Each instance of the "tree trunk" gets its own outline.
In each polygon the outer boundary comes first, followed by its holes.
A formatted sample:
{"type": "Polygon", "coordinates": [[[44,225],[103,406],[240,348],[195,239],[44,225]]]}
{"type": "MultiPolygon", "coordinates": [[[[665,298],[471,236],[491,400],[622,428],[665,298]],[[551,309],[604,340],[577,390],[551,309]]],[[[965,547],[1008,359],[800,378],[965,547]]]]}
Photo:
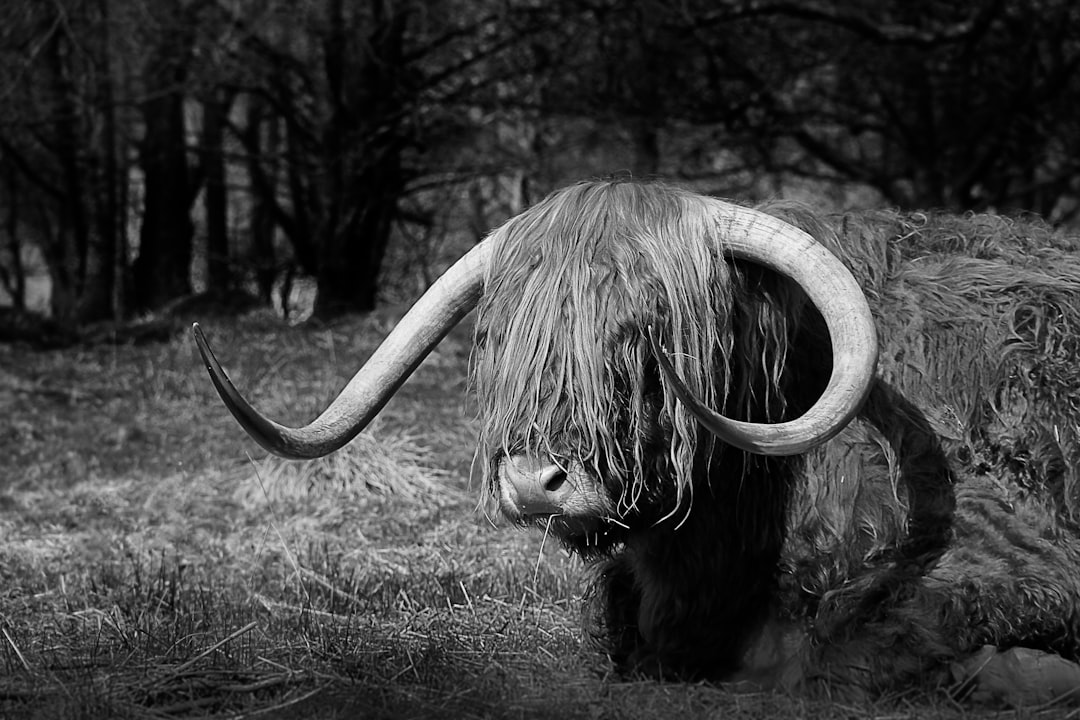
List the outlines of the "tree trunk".
{"type": "Polygon", "coordinates": [[[204,196],[207,242],[207,277],[208,289],[211,293],[226,294],[232,289],[233,283],[229,261],[227,210],[227,191],[223,141],[224,120],[228,110],[228,101],[213,94],[203,105],[202,162],[205,178],[204,196]]]}
{"type": "Polygon", "coordinates": [[[86,264],[87,277],[79,309],[80,320],[115,319],[122,309],[115,304],[117,279],[123,275],[116,262],[122,226],[122,216],[118,189],[120,169],[117,154],[117,137],[109,29],[109,0],[99,0],[99,10],[101,14],[101,67],[98,85],[102,116],[100,158],[95,179],[95,206],[96,234],[92,237],[86,264]]]}
{"type": "Polygon", "coordinates": [[[5,174],[8,187],[7,197],[9,202],[8,213],[5,224],[8,236],[7,245],[10,255],[10,269],[0,264],[0,277],[6,290],[12,298],[13,307],[19,310],[26,310],[26,278],[25,271],[22,261],[20,236],[19,231],[20,221],[18,213],[20,199],[17,194],[19,188],[13,168],[8,168],[5,174]]]}
{"type": "Polygon", "coordinates": [[[380,271],[404,184],[401,156],[405,128],[401,127],[402,55],[407,16],[401,9],[381,0],[374,4],[373,33],[358,43],[344,15],[344,0],[329,0],[330,29],[324,40],[324,61],[331,107],[323,144],[323,165],[325,169],[327,206],[319,250],[315,317],[327,318],[349,312],[365,312],[375,309],[380,271]]]}
{"type": "Polygon", "coordinates": [[[244,130],[251,189],[250,197],[251,215],[249,230],[250,234],[252,259],[259,296],[269,306],[272,302],[272,293],[276,272],[276,261],[274,245],[274,205],[277,188],[277,155],[280,149],[280,125],[277,118],[272,117],[267,121],[262,101],[254,96],[249,100],[246,124],[244,130]],[[266,138],[264,143],[263,128],[266,127],[266,138]]]}
{"type": "Polygon", "coordinates": [[[191,218],[191,208],[197,186],[192,180],[188,164],[184,107],[191,54],[195,39],[195,29],[202,2],[183,3],[173,0],[161,4],[163,19],[158,43],[152,50],[145,74],[145,91],[149,98],[141,104],[145,135],[141,144],[139,160],[143,171],[144,204],[138,256],[133,265],[133,302],[135,309],[142,311],[156,310],[172,300],[191,293],[190,270],[194,227],[191,218]]]}
{"type": "Polygon", "coordinates": [[[141,311],[156,310],[171,300],[191,293],[189,270],[191,260],[193,228],[189,210],[189,184],[182,96],[177,90],[152,98],[142,107],[146,130],[140,157],[144,180],[144,205],[140,236],[139,254],[134,264],[134,307],[141,311]]]}
{"type": "Polygon", "coordinates": [[[86,269],[86,251],[88,243],[88,226],[84,203],[85,178],[84,165],[80,160],[82,143],[79,133],[78,119],[82,116],[71,77],[70,52],[66,37],[58,33],[50,38],[47,49],[47,56],[51,77],[51,88],[57,111],[53,124],[51,141],[56,157],[59,171],[56,224],[47,235],[51,249],[48,253],[53,283],[51,306],[53,317],[60,323],[67,324],[77,322],[79,298],[86,269]]]}
{"type": "Polygon", "coordinates": [[[348,184],[354,201],[349,203],[346,211],[349,216],[342,222],[332,224],[334,231],[326,236],[320,244],[320,258],[314,316],[325,319],[350,312],[368,312],[376,307],[379,276],[397,210],[397,202],[402,189],[398,155],[388,150],[389,157],[348,184]]]}

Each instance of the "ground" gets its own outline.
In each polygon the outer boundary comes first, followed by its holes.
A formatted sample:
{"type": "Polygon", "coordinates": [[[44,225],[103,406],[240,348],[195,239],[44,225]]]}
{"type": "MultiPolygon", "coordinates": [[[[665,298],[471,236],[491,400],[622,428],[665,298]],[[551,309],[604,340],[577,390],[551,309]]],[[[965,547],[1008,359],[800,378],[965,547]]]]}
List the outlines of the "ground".
{"type": "MultiPolygon", "coordinates": [[[[726,687],[662,683],[614,677],[607,661],[580,643],[578,616],[581,564],[538,534],[498,527],[477,508],[478,487],[469,479],[475,428],[467,398],[468,331],[455,331],[390,403],[374,427],[341,452],[321,461],[294,463],[271,458],[249,441],[216,397],[185,328],[169,343],[38,352],[21,345],[0,345],[0,718],[184,717],[769,718],[903,718],[1062,717],[1061,709],[1010,710],[955,704],[944,691],[890,698],[866,705],[835,704],[726,687]]],[[[287,328],[269,316],[256,314],[241,320],[201,319],[232,378],[268,415],[297,425],[324,406],[389,329],[386,318],[350,319],[328,327],[287,328]]]]}

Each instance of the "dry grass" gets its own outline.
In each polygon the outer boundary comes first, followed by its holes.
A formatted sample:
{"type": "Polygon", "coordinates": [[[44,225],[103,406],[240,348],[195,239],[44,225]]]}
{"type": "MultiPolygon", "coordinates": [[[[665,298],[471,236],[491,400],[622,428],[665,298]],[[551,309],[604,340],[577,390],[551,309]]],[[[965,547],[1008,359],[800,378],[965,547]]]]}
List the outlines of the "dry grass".
{"type": "MultiPolygon", "coordinates": [[[[0,346],[0,459],[0,716],[34,718],[177,717],[538,717],[949,718],[989,715],[954,707],[943,697],[894,698],[876,705],[848,706],[700,685],[661,684],[610,677],[607,662],[580,646],[577,615],[580,565],[537,535],[494,528],[476,509],[476,489],[467,482],[475,430],[463,398],[469,340],[466,332],[452,335],[387,408],[376,427],[345,451],[323,461],[291,464],[262,457],[216,399],[186,334],[166,345],[45,353],[0,346]]],[[[330,328],[286,328],[258,315],[239,323],[213,322],[208,328],[234,380],[270,415],[298,423],[312,416],[334,394],[387,330],[376,321],[351,320],[330,328]]]]}

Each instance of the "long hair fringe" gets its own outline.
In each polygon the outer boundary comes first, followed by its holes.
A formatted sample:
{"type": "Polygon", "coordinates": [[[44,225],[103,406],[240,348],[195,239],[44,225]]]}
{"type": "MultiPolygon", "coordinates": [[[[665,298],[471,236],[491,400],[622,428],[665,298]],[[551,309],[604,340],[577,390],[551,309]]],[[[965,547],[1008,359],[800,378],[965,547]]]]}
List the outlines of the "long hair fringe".
{"type": "Polygon", "coordinates": [[[663,397],[659,420],[668,444],[660,455],[675,480],[678,506],[691,485],[695,459],[712,453],[712,441],[659,378],[646,338],[651,331],[671,353],[675,368],[693,392],[712,407],[723,408],[729,393],[727,368],[736,343],[731,324],[733,296],[731,269],[722,259],[723,243],[704,203],[692,193],[658,184],[614,181],[577,184],[559,191],[491,233],[494,254],[479,311],[473,378],[479,402],[482,454],[544,453],[564,463],[580,462],[599,477],[619,481],[619,511],[635,507],[657,461],[655,396],[663,397]]]}

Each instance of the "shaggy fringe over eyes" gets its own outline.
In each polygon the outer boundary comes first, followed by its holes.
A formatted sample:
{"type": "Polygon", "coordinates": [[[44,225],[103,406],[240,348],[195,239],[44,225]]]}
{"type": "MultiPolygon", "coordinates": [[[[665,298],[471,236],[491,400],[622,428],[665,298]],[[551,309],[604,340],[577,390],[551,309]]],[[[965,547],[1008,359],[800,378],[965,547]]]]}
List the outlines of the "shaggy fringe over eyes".
{"type": "Polygon", "coordinates": [[[647,342],[651,331],[670,354],[679,374],[694,393],[712,407],[722,408],[728,396],[727,367],[734,340],[729,321],[732,296],[730,270],[722,258],[722,242],[703,202],[690,193],[658,184],[613,181],[578,184],[559,191],[491,233],[494,254],[479,311],[473,373],[481,421],[480,451],[486,456],[527,452],[550,456],[560,463],[580,462],[619,495],[618,510],[624,512],[636,506],[655,461],[655,407],[649,408],[649,395],[662,394],[661,424],[667,436],[666,460],[674,475],[678,508],[689,487],[699,448],[711,455],[712,437],[699,438],[698,424],[661,382],[647,342]]]}

